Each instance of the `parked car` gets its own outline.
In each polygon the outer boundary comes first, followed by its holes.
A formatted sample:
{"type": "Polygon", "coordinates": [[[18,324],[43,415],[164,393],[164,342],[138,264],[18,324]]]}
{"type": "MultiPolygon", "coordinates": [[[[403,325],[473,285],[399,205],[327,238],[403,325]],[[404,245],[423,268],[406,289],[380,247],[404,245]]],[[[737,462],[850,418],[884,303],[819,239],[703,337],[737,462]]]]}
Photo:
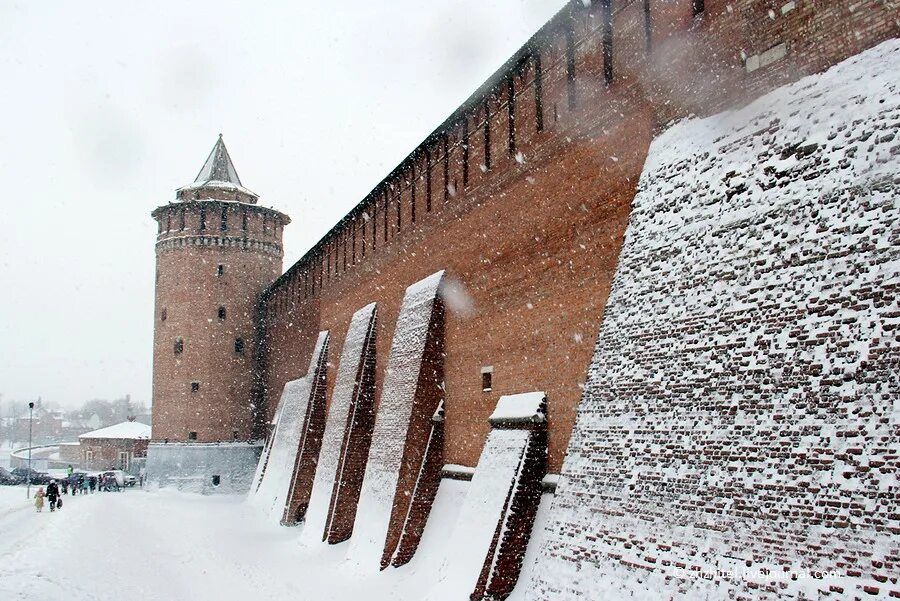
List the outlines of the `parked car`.
{"type": "Polygon", "coordinates": [[[2,467],[0,467],[0,485],[16,485],[24,483],[24,477],[19,476],[13,473],[2,467]]]}
{"type": "Polygon", "coordinates": [[[137,479],[133,476],[121,470],[111,470],[102,473],[100,476],[109,480],[114,479],[115,483],[120,487],[131,487],[136,485],[137,479]]]}
{"type": "MultiPolygon", "coordinates": [[[[48,485],[53,478],[49,474],[32,469],[30,472],[30,481],[32,485],[48,485]]],[[[25,467],[17,467],[12,470],[12,474],[13,474],[21,478],[24,483],[29,477],[29,470],[25,467]]]]}

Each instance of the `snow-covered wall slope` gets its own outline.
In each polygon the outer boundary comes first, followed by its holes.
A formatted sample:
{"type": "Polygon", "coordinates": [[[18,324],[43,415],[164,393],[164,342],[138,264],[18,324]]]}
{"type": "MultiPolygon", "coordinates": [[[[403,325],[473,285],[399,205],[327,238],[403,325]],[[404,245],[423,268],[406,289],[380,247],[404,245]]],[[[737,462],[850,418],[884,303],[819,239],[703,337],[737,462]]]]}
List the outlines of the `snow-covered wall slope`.
{"type": "Polygon", "coordinates": [[[307,378],[301,378],[285,383],[280,402],[281,409],[269,449],[266,466],[258,488],[249,498],[256,505],[272,520],[280,522],[284,510],[297,450],[298,431],[302,426],[302,421],[305,416],[305,407],[309,397],[310,387],[307,378]]]}
{"type": "Polygon", "coordinates": [[[896,594],[900,537],[898,410],[900,399],[900,303],[900,135],[900,43],[894,39],[814,76],[772,92],[740,110],[677,124],[654,140],[646,162],[543,545],[528,599],[562,601],[580,599],[819,598],[819,592],[873,598],[896,594]]]}
{"type": "Polygon", "coordinates": [[[325,426],[326,406],[326,390],[328,373],[330,334],[327,330],[320,332],[317,341],[306,376],[309,381],[310,391],[301,430],[297,434],[298,439],[296,455],[284,513],[281,524],[294,525],[304,520],[310,497],[325,426]]]}
{"type": "Polygon", "coordinates": [[[272,521],[282,522],[294,478],[296,462],[307,426],[308,411],[317,378],[317,371],[323,355],[326,351],[328,336],[328,332],[323,332],[319,335],[306,376],[286,383],[279,404],[280,409],[271,442],[260,462],[267,461],[258,487],[250,496],[251,501],[265,512],[272,521]]]}
{"type": "MultiPolygon", "coordinates": [[[[391,558],[404,526],[391,521],[402,521],[406,517],[420,471],[431,428],[431,420],[443,396],[443,371],[425,366],[426,345],[430,337],[443,336],[443,327],[433,323],[435,304],[444,272],[440,271],[408,287],[397,322],[384,384],[378,408],[349,554],[352,559],[368,567],[385,567],[391,558]],[[401,468],[406,476],[401,482],[401,468]],[[389,525],[394,531],[389,538],[389,525]]],[[[442,355],[443,344],[441,339],[436,354],[442,355]]],[[[439,468],[431,477],[440,478],[439,468]]]]}
{"type": "Polygon", "coordinates": [[[540,482],[546,471],[546,399],[543,393],[526,393],[501,397],[497,406],[512,410],[524,423],[514,425],[492,419],[492,428],[481,455],[468,492],[446,549],[445,560],[439,571],[435,585],[427,596],[427,601],[455,601],[461,599],[505,599],[515,586],[541,495],[540,482]]]}
{"type": "Polygon", "coordinates": [[[343,345],[334,388],[328,408],[325,427],[309,504],[302,535],[304,542],[311,543],[322,541],[332,517],[334,498],[340,486],[335,486],[336,481],[340,484],[340,465],[343,447],[352,412],[358,396],[368,348],[372,343],[376,313],[376,304],[372,303],[354,312],[343,345]]]}

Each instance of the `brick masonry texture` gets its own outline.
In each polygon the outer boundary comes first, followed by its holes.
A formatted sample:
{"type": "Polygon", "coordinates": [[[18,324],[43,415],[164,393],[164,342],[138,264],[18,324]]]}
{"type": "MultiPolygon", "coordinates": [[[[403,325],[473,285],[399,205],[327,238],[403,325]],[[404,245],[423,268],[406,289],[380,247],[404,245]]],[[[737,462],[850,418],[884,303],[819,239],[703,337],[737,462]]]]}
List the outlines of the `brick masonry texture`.
{"type": "Polygon", "coordinates": [[[522,394],[512,398],[514,403],[525,406],[532,418],[516,423],[505,423],[492,420],[492,427],[449,542],[444,567],[434,588],[426,597],[427,601],[453,601],[457,599],[505,599],[515,585],[541,494],[541,479],[545,476],[547,454],[546,443],[546,398],[540,393],[537,404],[522,394]]]}
{"type": "Polygon", "coordinates": [[[281,271],[283,216],[276,211],[255,205],[211,200],[170,203],[159,208],[153,214],[159,225],[156,247],[156,292],[154,321],[153,440],[187,441],[190,432],[196,432],[196,442],[246,440],[251,437],[251,407],[259,295],[281,271]],[[237,338],[243,339],[243,352],[236,352],[235,342],[237,338]],[[175,354],[176,339],[182,339],[182,353],[175,354]],[[225,310],[224,319],[219,316],[220,306],[225,310]],[[192,383],[199,384],[195,392],[192,383]]]}
{"type": "MultiPolygon", "coordinates": [[[[899,33],[895,3],[879,1],[862,3],[797,1],[793,3],[707,0],[696,16],[693,0],[648,1],[574,2],[566,6],[303,257],[268,287],[263,299],[256,403],[271,415],[284,383],[303,374],[319,330],[331,330],[337,353],[356,309],[377,301],[374,403],[383,396],[392,337],[406,287],[441,269],[461,293],[446,299],[444,380],[445,410],[443,458],[447,463],[475,466],[489,433],[488,417],[501,395],[542,389],[548,396],[548,470],[560,471],[616,266],[637,185],[651,140],[674,120],[693,114],[708,116],[830,66],[899,33]],[[492,390],[482,391],[481,368],[493,365],[492,390]]],[[[329,400],[340,384],[333,371],[328,376],[329,400]]]]}
{"type": "Polygon", "coordinates": [[[308,501],[309,490],[296,490],[295,485],[299,476],[304,484],[308,481],[304,477],[309,475],[309,469],[297,470],[301,463],[315,465],[321,443],[321,431],[324,427],[325,411],[321,382],[324,375],[322,370],[327,359],[328,335],[324,332],[320,334],[306,377],[286,383],[282,396],[277,422],[271,435],[271,445],[264,450],[265,460],[259,483],[252,497],[254,503],[272,519],[282,523],[291,523],[300,502],[308,501]],[[295,504],[292,498],[295,493],[299,499],[295,504]],[[294,513],[288,510],[293,505],[294,513]]]}
{"type": "Polygon", "coordinates": [[[897,480],[900,443],[896,409],[900,391],[900,300],[900,146],[896,137],[900,120],[900,42],[892,40],[816,75],[763,97],[744,109],[676,125],[653,142],[639,188],[554,503],[530,599],[854,598],[900,596],[900,487],[897,480]],[[773,578],[756,574],[765,565],[773,569],[773,578]]]}
{"type": "MultiPolygon", "coordinates": [[[[366,364],[371,355],[376,317],[376,304],[369,304],[355,312],[344,342],[337,371],[338,386],[333,391],[327,413],[325,428],[312,488],[310,502],[302,535],[308,543],[324,541],[330,531],[333,514],[334,499],[340,477],[340,469],[347,456],[345,441],[349,423],[353,422],[352,412],[359,396],[368,392],[361,389],[361,377],[367,369],[366,364]]],[[[350,529],[355,515],[355,501],[353,502],[353,515],[349,516],[350,529]]],[[[348,520],[344,515],[342,525],[348,520]]]]}
{"type": "Polygon", "coordinates": [[[325,389],[327,380],[328,352],[329,333],[321,331],[317,345],[322,350],[313,355],[316,360],[312,362],[306,376],[310,381],[311,390],[302,430],[298,432],[299,438],[295,464],[291,472],[291,482],[282,523],[286,525],[295,525],[304,519],[308,506],[313,484],[324,432],[326,415],[325,389]]]}
{"type": "MultiPolygon", "coordinates": [[[[361,492],[349,557],[364,564],[388,566],[404,527],[418,482],[431,431],[431,420],[443,398],[443,310],[438,294],[443,275],[440,271],[407,289],[393,339],[384,396],[379,404],[361,492]]],[[[422,507],[425,515],[417,516],[427,518],[428,507],[422,507]]],[[[424,475],[440,477],[433,471],[424,475]]],[[[424,490],[430,489],[427,483],[422,483],[424,490]]]]}
{"type": "Polygon", "coordinates": [[[446,318],[446,462],[474,466],[489,431],[487,419],[500,396],[532,389],[546,390],[549,401],[549,471],[560,469],[620,249],[632,201],[650,141],[672,119],[692,114],[707,115],[829,66],[897,33],[897,15],[892,3],[875,1],[862,4],[800,0],[786,13],[776,2],[706,0],[704,12],[694,18],[691,0],[612,3],[608,18],[601,2],[568,5],[317,244],[270,287],[264,300],[264,335],[259,402],[272,414],[284,383],[303,374],[319,330],[329,329],[338,348],[354,311],[369,302],[379,302],[375,399],[382,397],[391,339],[406,286],[442,269],[467,292],[467,303],[448,307],[446,318]],[[745,61],[783,43],[784,57],[748,72],[745,61]],[[480,369],[494,366],[492,391],[482,392],[480,369]],[[611,61],[604,61],[604,48],[611,48],[611,61]]]}

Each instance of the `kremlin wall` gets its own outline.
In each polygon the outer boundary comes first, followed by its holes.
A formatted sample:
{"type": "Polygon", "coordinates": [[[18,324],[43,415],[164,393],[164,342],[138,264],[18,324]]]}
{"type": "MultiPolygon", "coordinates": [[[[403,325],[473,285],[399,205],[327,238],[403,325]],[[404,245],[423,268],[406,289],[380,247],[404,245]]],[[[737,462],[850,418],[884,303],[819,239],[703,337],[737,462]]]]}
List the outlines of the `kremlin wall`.
{"type": "Polygon", "coordinates": [[[877,598],[898,595],[898,425],[898,274],[897,130],[898,10],[893,2],[644,0],[569,3],[297,262],[281,274],[281,231],[288,217],[255,204],[257,196],[242,186],[220,139],[197,181],[159,210],[153,440],[148,454],[148,476],[163,485],[194,479],[202,490],[250,488],[251,499],[279,523],[298,526],[307,544],[349,542],[347,558],[375,569],[394,569],[413,558],[442,480],[472,480],[450,546],[456,550],[429,599],[499,599],[515,591],[529,599],[672,598],[877,598]],[[755,564],[828,573],[822,583],[760,582],[732,575],[755,564]],[[153,462],[171,451],[215,454],[218,459],[177,464],[153,462]],[[535,564],[522,566],[533,527],[542,529],[535,564]],[[556,487],[546,521],[534,525],[539,502],[556,487]],[[200,288],[180,284],[194,272],[205,282],[200,288]]]}

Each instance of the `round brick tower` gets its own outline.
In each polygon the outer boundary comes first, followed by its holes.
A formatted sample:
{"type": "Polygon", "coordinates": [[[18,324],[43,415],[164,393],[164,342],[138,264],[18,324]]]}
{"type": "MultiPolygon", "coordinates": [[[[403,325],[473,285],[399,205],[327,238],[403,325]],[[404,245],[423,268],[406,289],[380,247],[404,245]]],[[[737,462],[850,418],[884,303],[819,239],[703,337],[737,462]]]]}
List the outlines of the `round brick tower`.
{"type": "Polygon", "coordinates": [[[256,307],[259,294],[282,272],[282,232],[291,219],[276,210],[257,205],[258,195],[243,187],[220,135],[210,154],[193,183],[177,190],[176,200],[151,212],[157,222],[152,424],[153,447],[171,443],[215,443],[246,441],[251,437],[252,406],[251,394],[256,338],[256,307]]]}

